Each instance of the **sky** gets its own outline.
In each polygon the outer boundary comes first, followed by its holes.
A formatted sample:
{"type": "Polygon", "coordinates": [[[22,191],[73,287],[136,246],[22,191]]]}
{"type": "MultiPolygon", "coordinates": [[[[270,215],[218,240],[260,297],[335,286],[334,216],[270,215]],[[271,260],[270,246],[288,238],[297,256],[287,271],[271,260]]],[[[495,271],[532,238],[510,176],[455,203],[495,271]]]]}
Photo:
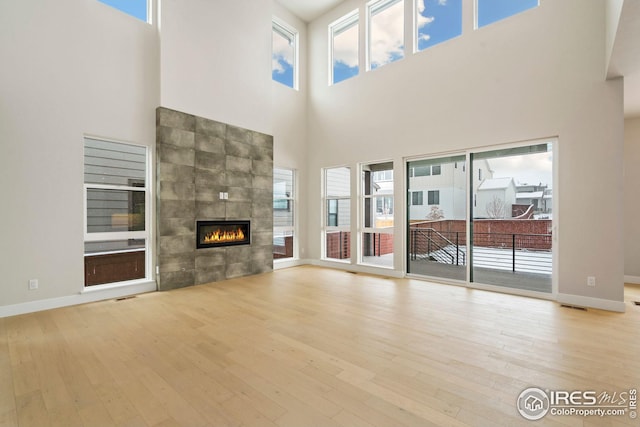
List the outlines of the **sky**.
{"type": "Polygon", "coordinates": [[[422,50],[462,34],[462,0],[418,0],[417,4],[418,50],[422,50]]]}
{"type": "Polygon", "coordinates": [[[294,46],[290,44],[288,39],[277,32],[273,30],[272,35],[273,39],[272,40],[272,79],[285,85],[293,88],[294,84],[293,68],[294,60],[294,46]]]}
{"type": "MultiPolygon", "coordinates": [[[[417,45],[418,52],[422,50],[462,34],[462,0],[417,0],[416,5],[417,45]]],[[[398,2],[372,15],[371,26],[370,56],[371,70],[405,57],[404,37],[404,2],[398,2]]],[[[357,23],[333,37],[333,84],[359,74],[358,52],[360,44],[358,38],[359,32],[357,23]]],[[[479,27],[487,25],[538,5],[538,0],[478,0],[479,27]]]]}
{"type": "Polygon", "coordinates": [[[546,184],[551,188],[553,187],[552,175],[552,152],[539,153],[513,156],[509,157],[495,158],[488,159],[489,165],[494,171],[494,178],[509,177],[513,177],[517,183],[537,184],[541,183],[546,184]]]}
{"type": "Polygon", "coordinates": [[[147,22],[147,0],[99,0],[101,2],[116,8],[145,22],[147,22]]]}
{"type": "Polygon", "coordinates": [[[538,6],[539,0],[478,0],[478,27],[482,27],[489,24],[529,9],[538,6]]]}

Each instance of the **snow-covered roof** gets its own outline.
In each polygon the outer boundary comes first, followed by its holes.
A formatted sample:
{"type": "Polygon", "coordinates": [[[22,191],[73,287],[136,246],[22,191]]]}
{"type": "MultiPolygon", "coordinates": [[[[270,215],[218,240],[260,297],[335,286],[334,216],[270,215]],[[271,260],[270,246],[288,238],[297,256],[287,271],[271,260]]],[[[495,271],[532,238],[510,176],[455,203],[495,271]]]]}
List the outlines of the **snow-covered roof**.
{"type": "Polygon", "coordinates": [[[494,178],[486,179],[479,185],[478,190],[489,190],[504,189],[508,188],[511,184],[514,178],[508,177],[502,178],[494,178]]]}
{"type": "Polygon", "coordinates": [[[543,197],[543,191],[538,191],[534,192],[520,192],[516,193],[516,198],[519,199],[538,199],[543,197]]]}

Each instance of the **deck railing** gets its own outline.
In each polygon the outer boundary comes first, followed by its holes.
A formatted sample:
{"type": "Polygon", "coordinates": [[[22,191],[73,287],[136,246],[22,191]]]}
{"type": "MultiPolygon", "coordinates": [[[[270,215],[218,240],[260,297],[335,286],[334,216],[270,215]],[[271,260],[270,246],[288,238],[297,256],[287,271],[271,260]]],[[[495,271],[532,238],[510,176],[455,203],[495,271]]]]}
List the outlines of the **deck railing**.
{"type": "MultiPolygon", "coordinates": [[[[479,267],[530,273],[550,274],[552,262],[551,258],[552,234],[502,233],[473,233],[473,252],[474,267],[479,267]]],[[[423,260],[453,265],[464,266],[467,261],[466,251],[467,241],[466,232],[445,232],[423,227],[411,227],[410,232],[409,254],[411,260],[423,260]]]]}

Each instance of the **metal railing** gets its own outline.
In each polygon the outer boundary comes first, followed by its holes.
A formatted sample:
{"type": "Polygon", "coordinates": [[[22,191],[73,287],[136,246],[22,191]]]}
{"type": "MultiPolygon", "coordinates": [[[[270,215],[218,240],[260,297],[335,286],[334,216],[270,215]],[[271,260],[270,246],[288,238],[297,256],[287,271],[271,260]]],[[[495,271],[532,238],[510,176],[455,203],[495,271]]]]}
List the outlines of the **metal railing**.
{"type": "Polygon", "coordinates": [[[449,264],[458,265],[466,265],[466,256],[465,252],[466,244],[466,238],[465,233],[456,232],[452,233],[448,232],[439,232],[432,228],[424,228],[416,227],[411,229],[410,254],[412,260],[423,259],[449,264]]]}
{"type": "MultiPolygon", "coordinates": [[[[550,274],[552,267],[551,249],[552,245],[552,234],[500,233],[475,233],[473,235],[473,267],[496,269],[505,271],[550,274]]],[[[410,232],[409,254],[411,260],[424,260],[446,264],[462,266],[466,265],[466,251],[467,239],[466,232],[451,232],[437,231],[431,228],[411,227],[410,232]]]]}

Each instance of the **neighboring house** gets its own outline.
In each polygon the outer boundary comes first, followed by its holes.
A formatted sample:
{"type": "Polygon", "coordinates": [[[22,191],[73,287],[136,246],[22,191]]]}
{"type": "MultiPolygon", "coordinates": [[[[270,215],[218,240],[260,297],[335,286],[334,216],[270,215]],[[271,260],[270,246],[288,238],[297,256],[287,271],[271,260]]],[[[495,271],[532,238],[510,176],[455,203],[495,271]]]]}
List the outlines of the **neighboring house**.
{"type": "Polygon", "coordinates": [[[535,185],[524,183],[517,183],[516,186],[517,191],[516,198],[516,203],[519,204],[533,205],[535,214],[544,213],[550,213],[552,206],[552,193],[547,184],[540,183],[535,185]]]}
{"type": "MultiPolygon", "coordinates": [[[[445,219],[465,219],[467,206],[466,185],[467,176],[466,171],[466,162],[462,161],[439,164],[435,164],[428,161],[422,162],[413,162],[409,170],[409,198],[410,220],[427,220],[435,206],[445,219]]],[[[477,191],[483,180],[494,176],[487,159],[474,161],[473,182],[473,190],[477,191]]]]}
{"type": "Polygon", "coordinates": [[[503,178],[494,178],[484,179],[479,186],[474,199],[474,218],[511,218],[512,204],[516,203],[516,186],[513,178],[509,177],[503,178]]]}

